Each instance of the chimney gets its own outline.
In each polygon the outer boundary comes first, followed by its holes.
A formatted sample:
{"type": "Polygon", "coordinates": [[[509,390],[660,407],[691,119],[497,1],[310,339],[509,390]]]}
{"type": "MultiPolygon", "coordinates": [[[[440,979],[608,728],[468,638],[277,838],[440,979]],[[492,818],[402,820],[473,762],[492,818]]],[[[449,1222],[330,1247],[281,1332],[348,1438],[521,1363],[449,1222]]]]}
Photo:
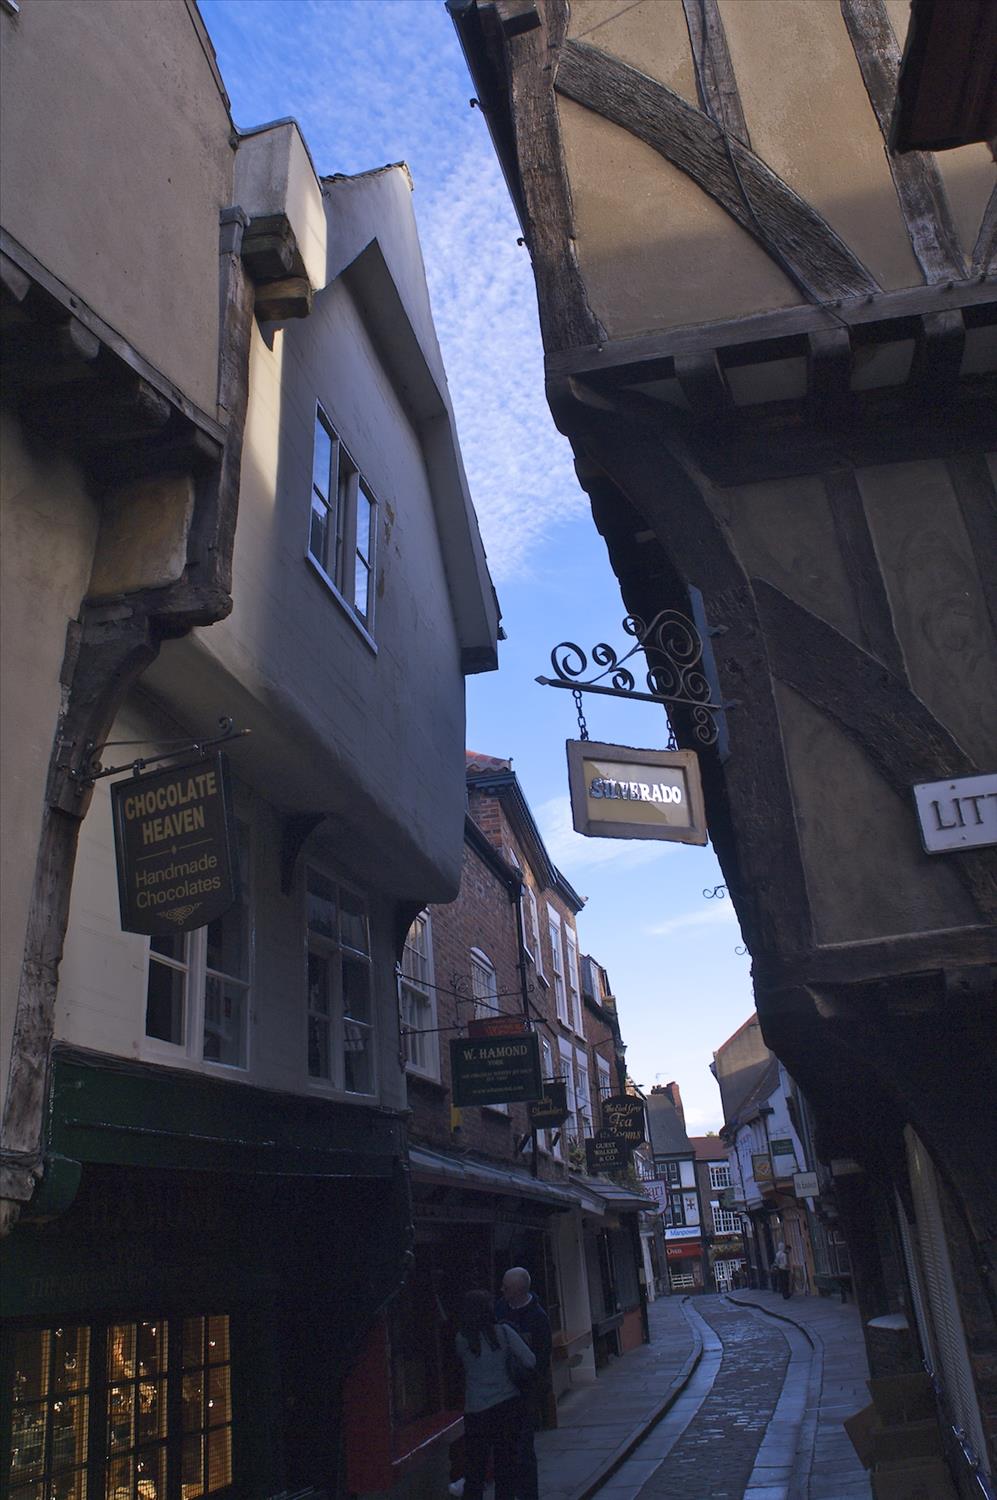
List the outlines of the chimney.
{"type": "Polygon", "coordinates": [[[684,1130],[685,1124],[684,1112],[679,1085],[674,1080],[665,1086],[665,1091],[670,1099],[682,1124],[684,1130]]]}

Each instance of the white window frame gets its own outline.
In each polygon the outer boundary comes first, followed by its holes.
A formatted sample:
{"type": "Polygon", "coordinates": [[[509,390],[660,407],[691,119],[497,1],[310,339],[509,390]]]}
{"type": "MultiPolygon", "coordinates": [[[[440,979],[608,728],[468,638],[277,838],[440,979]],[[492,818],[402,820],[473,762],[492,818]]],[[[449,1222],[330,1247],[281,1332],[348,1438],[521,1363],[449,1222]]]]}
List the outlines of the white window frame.
{"type": "Polygon", "coordinates": [[[575,1056],[578,1131],[579,1139],[584,1140],[586,1136],[594,1134],[594,1124],[590,1084],[590,1078],[587,1055],[583,1049],[577,1049],[575,1056]]]}
{"type": "Polygon", "coordinates": [[[557,1019],[566,1026],[570,1024],[568,1008],[567,988],[564,970],[564,960],[561,941],[562,929],[560,913],[548,902],[547,907],[548,926],[552,955],[552,981],[554,989],[557,1019]]]}
{"type": "Polygon", "coordinates": [[[567,1127],[572,1126],[577,1132],[577,1100],[574,1070],[574,1049],[568,1040],[558,1037],[558,1049],[561,1075],[566,1083],[567,1103],[569,1119],[562,1128],[559,1146],[559,1153],[563,1160],[568,1161],[567,1127]]]}
{"type": "Polygon", "coordinates": [[[571,1016],[571,1022],[577,1035],[583,1035],[580,983],[578,961],[578,946],[577,935],[571,923],[564,922],[564,936],[567,964],[567,979],[569,995],[569,1008],[571,1016]]]}
{"type": "Polygon", "coordinates": [[[317,403],[312,439],[312,472],[306,557],[374,650],[378,511],[377,499],[323,407],[317,403]],[[328,437],[330,444],[329,469],[323,486],[317,467],[319,430],[328,437]],[[366,539],[357,531],[362,510],[361,495],[369,509],[366,539]],[[362,567],[366,582],[363,605],[359,602],[356,582],[362,567]]]}
{"type": "Polygon", "coordinates": [[[612,1091],[611,1072],[609,1064],[600,1057],[596,1057],[600,1109],[599,1114],[600,1123],[602,1119],[602,1104],[610,1095],[612,1091]]]}
{"type": "Polygon", "coordinates": [[[715,1191],[726,1189],[732,1186],[731,1172],[729,1163],[709,1163],[709,1177],[711,1189],[715,1191]]]}
{"type": "Polygon", "coordinates": [[[237,857],[239,861],[240,899],[245,911],[245,979],[208,967],[208,926],[186,933],[181,940],[181,958],[154,953],[151,940],[147,943],[143,995],[143,1014],[140,1047],[140,1054],[153,1060],[177,1062],[192,1061],[209,1069],[244,1073],[249,1071],[251,1060],[250,1044],[253,1015],[255,941],[254,894],[253,825],[249,817],[241,814],[237,816],[237,857]],[[243,992],[240,1061],[226,1061],[205,1056],[207,989],[212,978],[243,992]],[[182,975],[182,1039],[179,1043],[147,1033],[149,984],[154,965],[182,975]]]}
{"type": "Polygon", "coordinates": [[[376,976],[369,900],[365,892],[350,882],[343,880],[319,860],[311,860],[305,866],[303,884],[303,923],[305,938],[305,1031],[303,1053],[304,1069],[309,1085],[314,1091],[343,1097],[355,1102],[376,1102],[378,1095],[376,976]],[[338,892],[347,891],[362,903],[366,924],[368,952],[364,953],[343,941],[340,927],[334,939],[311,928],[308,919],[309,875],[312,871],[337,888],[337,925],[341,908],[338,892]],[[316,1018],[329,1025],[329,1041],[327,1053],[330,1074],[313,1074],[310,1069],[309,1020],[312,1014],[308,981],[308,960],[313,952],[321,957],[338,959],[338,982],[334,980],[329,1012],[315,1012],[316,1018]],[[345,1060],[348,1023],[367,1032],[369,1042],[370,1088],[362,1091],[347,1088],[345,1078],[345,1060]],[[368,973],[369,1022],[345,1016],[342,975],[344,962],[363,964],[368,973]]]}
{"type": "MultiPolygon", "coordinates": [[[[553,1079],[555,1075],[555,1065],[553,1048],[547,1035],[541,1032],[540,1039],[542,1076],[545,1081],[553,1079]]],[[[545,1130],[538,1132],[538,1143],[541,1149],[550,1155],[552,1134],[550,1130],[545,1130]]]]}
{"type": "Polygon", "coordinates": [[[490,1018],[499,1014],[497,973],[494,964],[483,950],[473,947],[470,951],[472,994],[474,1005],[474,1015],[476,1019],[490,1018]],[[485,979],[489,980],[491,984],[483,985],[485,979]]]}
{"type": "Polygon", "coordinates": [[[548,984],[543,957],[540,917],[536,893],[532,885],[526,883],[525,888],[534,938],[534,948],[533,959],[538,978],[546,985],[548,984]]]}
{"type": "Polygon", "coordinates": [[[536,966],[536,928],[532,927],[533,941],[531,947],[531,927],[528,919],[527,902],[530,889],[525,879],[520,861],[512,848],[506,847],[504,852],[507,862],[516,870],[521,882],[518,903],[522,937],[522,945],[526,958],[536,966]]]}
{"type": "Polygon", "coordinates": [[[406,1072],[437,1081],[440,1077],[439,1040],[437,1030],[437,1011],[431,913],[428,908],[414,919],[407,934],[398,974],[399,1022],[406,1061],[406,1072]],[[412,936],[418,927],[424,939],[424,954],[412,941],[412,936]],[[421,977],[414,972],[418,964],[413,959],[425,963],[425,974],[421,977]],[[413,1006],[422,1014],[415,1018],[424,1024],[412,1026],[413,1006]],[[418,1061],[413,1058],[413,1050],[421,1056],[418,1061]]]}
{"type": "Polygon", "coordinates": [[[714,1233],[719,1235],[736,1234],[740,1232],[740,1217],[731,1211],[721,1208],[717,1202],[711,1202],[711,1207],[714,1229],[714,1233]]]}

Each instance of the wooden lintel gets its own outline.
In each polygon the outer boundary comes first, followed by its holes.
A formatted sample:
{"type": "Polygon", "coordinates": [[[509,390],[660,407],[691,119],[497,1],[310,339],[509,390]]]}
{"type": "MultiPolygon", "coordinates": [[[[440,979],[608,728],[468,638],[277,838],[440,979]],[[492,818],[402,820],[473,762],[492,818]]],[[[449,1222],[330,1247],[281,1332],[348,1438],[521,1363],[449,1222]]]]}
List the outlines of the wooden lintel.
{"type": "Polygon", "coordinates": [[[674,359],[674,373],[696,419],[714,424],[728,421],[734,412],[733,400],[714,350],[676,355],[674,359]]]}
{"type": "Polygon", "coordinates": [[[903,318],[917,317],[932,312],[997,304],[997,274],[984,281],[976,280],[917,287],[840,301],[832,310],[803,305],[727,321],[680,326],[654,333],[547,351],[546,372],[552,378],[620,368],[627,370],[631,384],[657,375],[643,375],[644,367],[680,353],[752,344],[759,345],[759,359],[764,358],[764,346],[775,340],[798,336],[804,353],[806,335],[821,330],[832,331],[843,324],[853,328],[903,318]]]}
{"type": "Polygon", "coordinates": [[[115,485],[166,473],[184,473],[201,474],[218,466],[223,454],[223,448],[199,428],[186,424],[175,427],[171,424],[164,433],[146,434],[145,439],[121,443],[91,453],[86,460],[87,471],[102,485],[115,485]]]}
{"type": "Polygon", "coordinates": [[[503,32],[508,39],[538,28],[541,24],[541,19],[537,9],[536,0],[493,0],[496,15],[503,32]]]}
{"type": "Polygon", "coordinates": [[[103,381],[81,386],[60,388],[33,396],[20,404],[21,414],[26,423],[37,430],[52,434],[73,451],[93,451],[140,439],[167,426],[174,410],[168,400],[142,379],[134,379],[123,387],[103,381]]]}
{"type": "Polygon", "coordinates": [[[294,232],[285,214],[253,218],[243,232],[241,248],[242,259],[251,277],[258,283],[274,282],[293,275],[303,275],[304,267],[294,232]]]}
{"type": "Polygon", "coordinates": [[[99,338],[76,318],[71,317],[62,324],[26,322],[6,332],[0,351],[0,372],[6,389],[20,392],[59,386],[81,379],[92,379],[96,373],[96,363],[101,347],[99,338]]]}
{"type": "Polygon", "coordinates": [[[754,953],[753,971],[756,986],[764,993],[802,984],[832,984],[853,985],[927,973],[955,970],[968,964],[997,964],[997,930],[987,926],[974,926],[906,934],[846,944],[821,946],[809,952],[778,959],[754,953]]]}
{"type": "Polygon", "coordinates": [[[808,383],[808,398],[812,416],[819,421],[837,415],[850,397],[851,361],[852,356],[850,334],[847,326],[837,325],[832,328],[816,330],[807,335],[808,383]]]}
{"type": "Polygon", "coordinates": [[[950,400],[955,395],[965,344],[965,327],[961,310],[926,313],[919,321],[917,342],[908,385],[919,399],[933,403],[950,400]]]}

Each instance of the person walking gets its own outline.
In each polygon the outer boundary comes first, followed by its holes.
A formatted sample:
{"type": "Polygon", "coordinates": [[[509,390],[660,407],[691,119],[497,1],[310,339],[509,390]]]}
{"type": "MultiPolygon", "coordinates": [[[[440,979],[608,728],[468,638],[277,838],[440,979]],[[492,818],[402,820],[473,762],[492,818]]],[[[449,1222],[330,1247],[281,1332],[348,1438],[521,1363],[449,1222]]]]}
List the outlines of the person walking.
{"type": "Polygon", "coordinates": [[[789,1299],[791,1295],[791,1273],[787,1246],[784,1241],[779,1247],[773,1263],[773,1267],[776,1273],[776,1289],[780,1291],[784,1299],[789,1299]]]}
{"type": "Polygon", "coordinates": [[[536,1359],[536,1373],[532,1388],[524,1393],[526,1417],[520,1432],[520,1442],[516,1468],[516,1500],[538,1500],[538,1474],[534,1437],[550,1381],[552,1337],[548,1316],[531,1288],[531,1274],[523,1267],[512,1267],[505,1273],[495,1311],[498,1322],[510,1326],[530,1348],[536,1359]]]}
{"type": "Polygon", "coordinates": [[[535,1371],[537,1358],[512,1327],[497,1325],[491,1295],[484,1290],[467,1292],[462,1305],[455,1348],[465,1371],[465,1467],[464,1500],[482,1500],[490,1457],[494,1463],[495,1500],[515,1500],[517,1474],[528,1417],[525,1402],[516,1383],[517,1372],[535,1371]]]}

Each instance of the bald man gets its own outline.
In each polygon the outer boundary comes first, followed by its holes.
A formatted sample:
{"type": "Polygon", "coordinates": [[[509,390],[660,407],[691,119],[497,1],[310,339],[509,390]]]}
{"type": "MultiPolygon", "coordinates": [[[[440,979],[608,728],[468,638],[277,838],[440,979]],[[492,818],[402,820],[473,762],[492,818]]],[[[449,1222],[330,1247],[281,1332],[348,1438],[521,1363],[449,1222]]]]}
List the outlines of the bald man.
{"type": "Polygon", "coordinates": [[[549,1384],[552,1341],[549,1319],[536,1296],[532,1293],[530,1273],[524,1267],[512,1267],[504,1275],[495,1311],[497,1321],[508,1323],[530,1348],[536,1357],[536,1381],[534,1389],[524,1397],[529,1419],[522,1427],[522,1443],[517,1465],[516,1500],[538,1500],[538,1478],[534,1439],[541,1404],[549,1384]]]}

